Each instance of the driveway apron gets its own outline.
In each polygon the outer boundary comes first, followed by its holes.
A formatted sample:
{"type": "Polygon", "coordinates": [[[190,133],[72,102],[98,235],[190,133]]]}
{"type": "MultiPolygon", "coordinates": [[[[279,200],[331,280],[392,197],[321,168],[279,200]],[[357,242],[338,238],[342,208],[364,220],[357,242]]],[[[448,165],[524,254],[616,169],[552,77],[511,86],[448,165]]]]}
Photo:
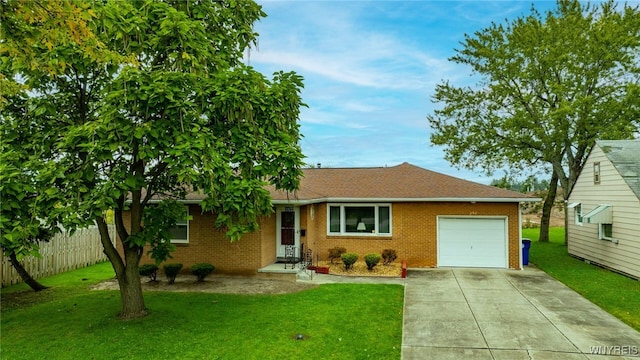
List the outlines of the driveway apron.
{"type": "Polygon", "coordinates": [[[640,348],[640,333],[633,329],[538,269],[529,267],[522,271],[512,270],[456,268],[424,269],[410,269],[405,284],[402,353],[403,360],[418,359],[565,359],[638,359],[640,348]]]}

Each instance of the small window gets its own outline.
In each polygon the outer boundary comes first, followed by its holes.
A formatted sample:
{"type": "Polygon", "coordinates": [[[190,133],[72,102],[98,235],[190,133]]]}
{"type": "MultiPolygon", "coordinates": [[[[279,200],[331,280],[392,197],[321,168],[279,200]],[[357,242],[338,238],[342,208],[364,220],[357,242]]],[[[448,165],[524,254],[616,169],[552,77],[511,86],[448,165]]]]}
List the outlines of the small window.
{"type": "Polygon", "coordinates": [[[574,217],[574,221],[576,225],[582,225],[583,223],[583,215],[581,203],[577,202],[568,205],[568,209],[573,209],[574,217]]]}
{"type": "Polygon", "coordinates": [[[574,208],[574,212],[575,224],[580,225],[584,224],[583,223],[583,216],[581,204],[579,204],[575,207],[574,208]]]}
{"type": "Polygon", "coordinates": [[[593,166],[594,180],[594,184],[600,184],[601,179],[600,172],[600,164],[599,162],[595,162],[593,166]]]}
{"type": "Polygon", "coordinates": [[[330,221],[329,228],[329,232],[334,233],[339,233],[341,228],[340,223],[340,207],[338,206],[330,206],[329,215],[330,221]]]}
{"type": "Polygon", "coordinates": [[[388,206],[379,206],[378,209],[378,229],[379,233],[385,234],[390,233],[390,220],[391,222],[390,213],[390,207],[388,206]]]}
{"type": "Polygon", "coordinates": [[[328,233],[332,235],[358,235],[369,236],[382,235],[387,236],[391,234],[391,205],[385,205],[357,204],[339,205],[337,204],[328,206],[328,233]]]}
{"type": "Polygon", "coordinates": [[[612,224],[601,224],[603,223],[599,224],[599,237],[600,239],[609,240],[613,240],[612,233],[612,224]]]}
{"type": "Polygon", "coordinates": [[[171,243],[189,243],[189,211],[188,206],[184,206],[184,212],[185,216],[181,219],[176,222],[176,226],[168,230],[171,236],[171,243]]]}

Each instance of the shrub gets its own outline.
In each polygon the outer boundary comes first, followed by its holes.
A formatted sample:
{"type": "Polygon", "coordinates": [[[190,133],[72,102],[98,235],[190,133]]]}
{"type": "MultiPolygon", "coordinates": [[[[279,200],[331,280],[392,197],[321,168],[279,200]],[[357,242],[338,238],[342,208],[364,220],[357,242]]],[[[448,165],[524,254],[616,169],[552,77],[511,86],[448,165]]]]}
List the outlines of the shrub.
{"type": "Polygon", "coordinates": [[[212,273],[215,269],[215,268],[212,264],[206,263],[197,263],[199,264],[194,264],[191,268],[191,273],[197,277],[197,282],[202,282],[206,276],[207,276],[212,273]]]}
{"type": "Polygon", "coordinates": [[[166,264],[162,267],[168,280],[169,284],[173,284],[175,281],[175,279],[178,274],[182,268],[184,264],[176,263],[169,263],[171,264],[166,264]]]}
{"type": "Polygon", "coordinates": [[[139,267],[139,274],[142,276],[148,276],[151,282],[152,281],[156,281],[158,266],[154,264],[146,264],[139,267]]]}
{"type": "Polygon", "coordinates": [[[385,265],[389,265],[390,264],[397,259],[397,254],[395,250],[393,249],[384,249],[382,252],[382,257],[384,260],[383,264],[385,265]]]}
{"type": "Polygon", "coordinates": [[[349,270],[358,259],[359,257],[357,254],[353,253],[345,253],[341,255],[341,258],[345,268],[345,270],[349,270]]]}
{"type": "Polygon", "coordinates": [[[521,226],[525,229],[534,228],[538,228],[539,226],[538,224],[533,222],[529,219],[526,219],[525,223],[521,226]]]}
{"type": "Polygon", "coordinates": [[[333,260],[341,257],[343,255],[342,254],[346,253],[346,249],[343,247],[336,247],[329,249],[329,257],[331,264],[333,264],[333,260]]]}
{"type": "Polygon", "coordinates": [[[369,254],[365,255],[364,259],[368,269],[369,270],[371,271],[379,262],[381,260],[381,256],[379,254],[371,253],[373,254],[369,254]]]}

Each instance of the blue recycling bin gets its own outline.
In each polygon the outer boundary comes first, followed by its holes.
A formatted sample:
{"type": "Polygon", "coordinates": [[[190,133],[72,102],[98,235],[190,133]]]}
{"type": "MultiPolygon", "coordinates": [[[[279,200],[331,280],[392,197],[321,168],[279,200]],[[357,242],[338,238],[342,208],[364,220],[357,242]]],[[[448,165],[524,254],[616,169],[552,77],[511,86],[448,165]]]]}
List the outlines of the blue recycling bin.
{"type": "Polygon", "coordinates": [[[522,246],[523,244],[522,251],[522,260],[523,265],[528,265],[529,261],[529,251],[531,243],[531,240],[523,237],[522,242],[522,246]]]}

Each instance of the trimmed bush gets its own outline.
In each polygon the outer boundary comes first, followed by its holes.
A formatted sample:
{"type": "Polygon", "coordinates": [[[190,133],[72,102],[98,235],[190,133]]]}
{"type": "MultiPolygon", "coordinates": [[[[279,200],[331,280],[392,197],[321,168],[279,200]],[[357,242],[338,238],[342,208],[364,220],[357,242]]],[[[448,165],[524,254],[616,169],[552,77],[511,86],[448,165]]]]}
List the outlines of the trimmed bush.
{"type": "Polygon", "coordinates": [[[352,268],[353,264],[357,261],[359,257],[357,254],[353,253],[345,253],[341,255],[341,258],[345,268],[345,270],[348,270],[352,268]]]}
{"type": "Polygon", "coordinates": [[[194,264],[191,268],[191,273],[197,277],[197,281],[200,282],[204,281],[205,277],[212,273],[215,269],[215,268],[212,264],[206,263],[197,263],[199,264],[194,264]]]}
{"type": "Polygon", "coordinates": [[[380,261],[382,257],[378,254],[372,253],[373,254],[369,254],[365,255],[364,259],[368,269],[369,270],[371,271],[380,261]]]}
{"type": "Polygon", "coordinates": [[[331,264],[333,264],[333,260],[341,257],[343,255],[342,254],[346,253],[346,248],[342,247],[336,247],[329,249],[329,257],[331,264]]]}
{"type": "Polygon", "coordinates": [[[527,229],[534,228],[538,228],[540,224],[534,223],[529,219],[526,219],[525,223],[522,224],[522,228],[527,229]]]}
{"type": "Polygon", "coordinates": [[[382,252],[382,258],[384,259],[383,264],[385,265],[389,265],[394,261],[397,259],[397,254],[395,250],[393,249],[384,249],[382,252]]]}
{"type": "Polygon", "coordinates": [[[146,264],[139,267],[139,273],[141,276],[145,276],[149,277],[150,281],[156,281],[158,266],[154,264],[146,264]]]}
{"type": "Polygon", "coordinates": [[[168,280],[169,284],[173,284],[175,281],[175,279],[178,274],[184,265],[180,263],[169,263],[171,264],[166,264],[162,267],[168,280]]]}

